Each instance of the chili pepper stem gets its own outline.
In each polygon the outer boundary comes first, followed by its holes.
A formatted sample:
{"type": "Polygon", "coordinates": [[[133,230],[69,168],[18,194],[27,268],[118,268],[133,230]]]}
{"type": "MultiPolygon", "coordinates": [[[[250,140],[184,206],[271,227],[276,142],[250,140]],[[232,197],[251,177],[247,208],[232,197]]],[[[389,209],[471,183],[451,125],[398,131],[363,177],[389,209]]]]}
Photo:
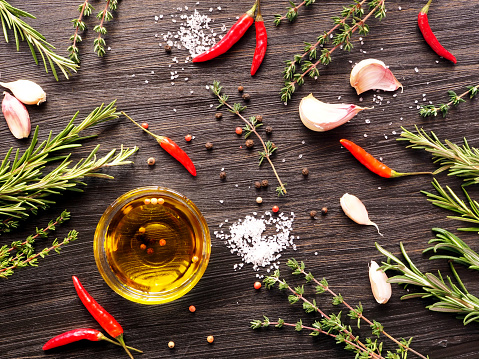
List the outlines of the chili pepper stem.
{"type": "Polygon", "coordinates": [[[123,111],[121,111],[121,113],[136,125],[144,131],[152,136],[160,143],[164,138],[164,136],[160,136],[155,134],[148,130],[143,127],[138,123],[130,117],[123,111]]]}
{"type": "Polygon", "coordinates": [[[252,8],[245,13],[252,18],[256,17],[255,16],[256,9],[258,4],[258,1],[256,1],[252,8]]]}
{"type": "MultiPolygon", "coordinates": [[[[122,345],[122,344],[115,341],[103,335],[101,337],[100,335],[100,340],[103,340],[115,345],[124,347],[122,345]]],[[[126,346],[128,349],[139,353],[143,353],[144,352],[140,350],[129,346],[126,346]]]]}
{"type": "Polygon", "coordinates": [[[397,172],[393,170],[392,170],[390,178],[403,177],[403,176],[420,175],[433,175],[433,172],[415,172],[403,173],[397,172]]]}
{"type": "Polygon", "coordinates": [[[121,334],[114,338],[121,344],[121,345],[125,350],[128,355],[129,355],[130,359],[134,359],[134,358],[130,352],[124,341],[123,336],[123,334],[121,334]]]}
{"type": "Polygon", "coordinates": [[[427,4],[422,8],[421,13],[426,14],[427,14],[431,3],[432,3],[432,0],[429,0],[427,4]]]}
{"type": "Polygon", "coordinates": [[[256,16],[255,21],[259,22],[260,21],[264,21],[262,16],[261,13],[260,4],[260,0],[257,0],[256,3],[258,12],[257,12],[256,16]]]}

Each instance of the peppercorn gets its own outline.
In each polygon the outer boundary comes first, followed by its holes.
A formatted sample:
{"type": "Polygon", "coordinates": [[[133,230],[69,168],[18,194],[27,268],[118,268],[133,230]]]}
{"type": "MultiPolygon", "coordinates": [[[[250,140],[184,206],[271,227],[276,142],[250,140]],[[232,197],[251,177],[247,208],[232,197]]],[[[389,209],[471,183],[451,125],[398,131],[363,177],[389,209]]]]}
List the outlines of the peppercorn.
{"type": "Polygon", "coordinates": [[[226,179],[227,176],[225,171],[221,171],[219,177],[220,175],[220,179],[222,180],[226,179]]]}
{"type": "Polygon", "coordinates": [[[192,260],[193,263],[197,263],[199,259],[198,256],[194,256],[193,255],[192,260]]]}
{"type": "Polygon", "coordinates": [[[147,164],[150,166],[156,165],[155,164],[156,161],[155,158],[151,157],[149,159],[148,157],[147,164]]]}
{"type": "Polygon", "coordinates": [[[236,127],[235,132],[237,135],[241,135],[243,131],[244,130],[240,127],[236,127]]]}
{"type": "Polygon", "coordinates": [[[257,203],[260,204],[264,201],[263,200],[262,197],[257,197],[256,200],[257,203]]]}
{"type": "Polygon", "coordinates": [[[279,211],[279,207],[276,205],[272,207],[272,211],[275,213],[277,213],[279,211]]]}
{"type": "Polygon", "coordinates": [[[170,45],[166,45],[164,48],[166,53],[170,54],[172,51],[172,47],[170,45]]]}
{"type": "Polygon", "coordinates": [[[215,114],[215,118],[218,120],[222,119],[222,114],[223,113],[219,112],[215,114]]]}
{"type": "Polygon", "coordinates": [[[258,281],[254,283],[254,289],[259,290],[261,287],[261,282],[258,281]]]}
{"type": "Polygon", "coordinates": [[[162,198],[158,198],[157,201],[157,203],[161,205],[164,204],[165,200],[162,198]]]}
{"type": "Polygon", "coordinates": [[[142,128],[147,129],[148,129],[149,125],[147,122],[143,122],[141,125],[142,128]]]}
{"type": "Polygon", "coordinates": [[[262,123],[263,122],[263,118],[262,115],[256,115],[256,120],[258,123],[262,123]]]}
{"type": "Polygon", "coordinates": [[[171,349],[173,349],[175,347],[175,343],[173,341],[169,341],[168,343],[168,347],[171,349]]]}
{"type": "Polygon", "coordinates": [[[261,182],[261,186],[265,188],[268,187],[269,183],[268,184],[268,180],[264,179],[266,180],[262,180],[261,182]]]}
{"type": "Polygon", "coordinates": [[[185,137],[185,139],[188,143],[189,142],[192,140],[192,136],[189,134],[188,133],[185,137]]]}
{"type": "Polygon", "coordinates": [[[254,185],[256,189],[260,189],[261,187],[261,182],[257,181],[256,182],[255,180],[254,185]]]}
{"type": "Polygon", "coordinates": [[[251,139],[247,139],[249,140],[246,140],[245,144],[247,148],[252,148],[254,145],[254,141],[251,139]]]}
{"type": "Polygon", "coordinates": [[[147,205],[151,203],[151,199],[147,198],[144,200],[144,204],[147,205]]]}
{"type": "Polygon", "coordinates": [[[265,129],[266,134],[268,134],[268,135],[272,133],[273,129],[271,126],[267,126],[265,129]]]}
{"type": "Polygon", "coordinates": [[[146,228],[144,227],[140,227],[138,230],[140,234],[144,234],[146,232],[146,228]]]}
{"type": "Polygon", "coordinates": [[[166,244],[166,240],[164,239],[160,239],[159,243],[161,247],[162,246],[165,246],[166,244]]]}
{"type": "Polygon", "coordinates": [[[151,203],[152,205],[156,205],[158,203],[158,199],[156,198],[151,198],[151,203]]]}
{"type": "Polygon", "coordinates": [[[244,91],[244,87],[240,85],[239,87],[238,85],[238,90],[240,93],[244,91]]]}
{"type": "Polygon", "coordinates": [[[211,150],[213,147],[213,143],[209,142],[208,141],[205,145],[205,146],[207,150],[211,150]]]}
{"type": "Polygon", "coordinates": [[[210,344],[214,342],[214,337],[211,335],[207,337],[207,342],[210,343],[210,344]]]}
{"type": "Polygon", "coordinates": [[[145,250],[146,249],[146,245],[145,244],[141,244],[140,247],[141,250],[145,250]]]}
{"type": "Polygon", "coordinates": [[[308,168],[303,168],[302,171],[302,175],[306,177],[307,176],[309,175],[309,171],[308,168]]]}
{"type": "Polygon", "coordinates": [[[326,215],[328,212],[328,208],[327,207],[323,207],[321,210],[321,214],[324,215],[326,215]]]}
{"type": "Polygon", "coordinates": [[[245,101],[249,101],[251,98],[251,96],[247,93],[246,93],[242,95],[243,100],[245,101]]]}
{"type": "Polygon", "coordinates": [[[151,255],[152,254],[154,253],[154,249],[152,248],[148,248],[147,250],[147,254],[151,255]]]}
{"type": "Polygon", "coordinates": [[[315,210],[310,211],[310,214],[309,214],[312,219],[314,219],[316,217],[317,213],[317,211],[315,210]]]}
{"type": "Polygon", "coordinates": [[[193,313],[197,310],[196,309],[195,306],[191,305],[190,307],[189,305],[189,311],[193,313]]]}

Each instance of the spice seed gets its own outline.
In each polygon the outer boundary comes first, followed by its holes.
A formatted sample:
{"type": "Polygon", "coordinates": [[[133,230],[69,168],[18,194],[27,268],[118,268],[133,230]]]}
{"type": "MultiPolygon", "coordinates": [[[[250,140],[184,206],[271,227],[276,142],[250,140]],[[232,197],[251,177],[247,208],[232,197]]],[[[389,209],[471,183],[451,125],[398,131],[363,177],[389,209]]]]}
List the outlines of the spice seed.
{"type": "Polygon", "coordinates": [[[170,54],[172,51],[172,47],[170,45],[166,45],[164,48],[166,53],[170,54]]]}
{"type": "Polygon", "coordinates": [[[279,211],[279,207],[276,205],[272,207],[272,211],[275,213],[277,213],[279,211]]]}
{"type": "Polygon", "coordinates": [[[145,227],[140,227],[138,231],[140,231],[138,232],[142,234],[145,233],[146,230],[145,227]]]}
{"type": "Polygon", "coordinates": [[[185,140],[188,142],[190,142],[192,139],[192,135],[188,134],[185,136],[185,140]]]}
{"type": "Polygon", "coordinates": [[[256,189],[260,189],[261,187],[261,182],[257,181],[256,182],[255,180],[254,185],[256,189]]]}
{"type": "Polygon", "coordinates": [[[303,168],[302,171],[302,175],[306,177],[307,176],[309,175],[309,171],[308,168],[303,168]]]}
{"type": "Polygon", "coordinates": [[[254,289],[258,290],[260,289],[262,285],[261,282],[258,281],[254,283],[254,289]]]}
{"type": "Polygon", "coordinates": [[[239,92],[243,92],[244,91],[244,87],[240,85],[239,87],[238,85],[238,90],[239,92]]]}
{"type": "Polygon", "coordinates": [[[242,95],[243,100],[245,101],[249,101],[251,98],[251,96],[247,93],[246,93],[242,95]]]}
{"type": "Polygon", "coordinates": [[[152,248],[148,248],[147,250],[147,254],[151,255],[152,254],[154,253],[154,249],[152,248]]]}
{"type": "Polygon", "coordinates": [[[146,249],[146,245],[145,244],[141,244],[140,247],[141,250],[145,250],[146,249]]]}
{"type": "Polygon", "coordinates": [[[324,215],[326,215],[328,212],[328,208],[327,207],[323,207],[321,210],[321,214],[324,215]]]}
{"type": "Polygon", "coordinates": [[[222,115],[223,116],[221,112],[219,112],[215,114],[215,118],[218,120],[222,119],[222,115]]]}
{"type": "Polygon", "coordinates": [[[168,347],[171,349],[173,349],[175,347],[175,343],[173,341],[169,341],[168,343],[168,347]]]}
{"type": "Polygon", "coordinates": [[[210,343],[210,344],[214,342],[214,337],[211,335],[207,337],[207,342],[210,343]]]}
{"type": "Polygon", "coordinates": [[[147,129],[148,129],[149,125],[147,122],[143,122],[141,125],[142,128],[147,129]]]}
{"type": "Polygon", "coordinates": [[[226,179],[227,175],[226,176],[226,172],[222,171],[220,173],[220,179],[222,180],[226,179]]]}
{"type": "Polygon", "coordinates": [[[157,203],[161,205],[165,203],[165,200],[162,198],[158,198],[157,201],[157,203]]]}
{"type": "Polygon", "coordinates": [[[151,200],[148,198],[147,197],[144,201],[144,204],[147,205],[151,203],[151,200]]]}
{"type": "Polygon", "coordinates": [[[194,313],[196,310],[195,306],[191,305],[190,307],[189,305],[189,311],[192,313],[194,313]]]}
{"type": "Polygon", "coordinates": [[[244,130],[240,127],[236,127],[235,132],[237,135],[241,135],[243,131],[244,130]]]}
{"type": "Polygon", "coordinates": [[[309,215],[311,215],[309,216],[313,219],[315,219],[316,215],[317,215],[317,211],[313,210],[312,210],[309,215]]]}
{"type": "Polygon", "coordinates": [[[156,205],[158,203],[158,199],[156,198],[151,198],[151,204],[156,205]]]}
{"type": "Polygon", "coordinates": [[[213,147],[213,143],[209,142],[208,141],[205,145],[205,146],[207,150],[211,150],[213,147]]]}
{"type": "Polygon", "coordinates": [[[273,131],[273,128],[271,126],[267,126],[265,129],[266,134],[270,135],[273,131]]]}
{"type": "Polygon", "coordinates": [[[155,165],[156,161],[155,158],[151,157],[149,158],[148,158],[147,162],[149,166],[151,166],[155,165]]]}
{"type": "Polygon", "coordinates": [[[261,182],[261,186],[265,188],[269,186],[267,185],[269,185],[268,180],[262,180],[261,182]]]}
{"type": "Polygon", "coordinates": [[[162,246],[165,246],[166,244],[166,240],[164,239],[160,239],[159,243],[161,247],[162,246]]]}
{"type": "Polygon", "coordinates": [[[263,118],[262,115],[256,115],[256,118],[257,122],[262,123],[263,122],[263,118]]]}
{"type": "Polygon", "coordinates": [[[199,260],[198,256],[193,256],[192,258],[192,262],[195,263],[197,263],[199,260]]]}
{"type": "Polygon", "coordinates": [[[263,201],[262,197],[257,197],[256,199],[256,203],[261,204],[263,201]]]}
{"type": "Polygon", "coordinates": [[[249,140],[246,140],[245,144],[247,148],[252,148],[254,145],[254,141],[251,139],[247,139],[249,140]]]}

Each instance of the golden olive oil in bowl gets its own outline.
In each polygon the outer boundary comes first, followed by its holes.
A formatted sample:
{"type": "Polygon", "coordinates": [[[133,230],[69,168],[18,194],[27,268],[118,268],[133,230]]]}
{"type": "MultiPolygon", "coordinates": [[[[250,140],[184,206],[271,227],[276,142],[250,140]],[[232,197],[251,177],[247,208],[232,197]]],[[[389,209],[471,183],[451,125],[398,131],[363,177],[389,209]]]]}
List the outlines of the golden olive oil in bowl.
{"type": "Polygon", "coordinates": [[[211,250],[210,237],[206,221],[194,204],[184,196],[172,190],[160,187],[146,187],[130,191],[116,200],[104,213],[99,223],[95,234],[94,247],[95,257],[99,271],[109,286],[119,294],[128,299],[142,304],[160,304],[179,298],[190,290],[200,279],[207,267],[211,250]]]}

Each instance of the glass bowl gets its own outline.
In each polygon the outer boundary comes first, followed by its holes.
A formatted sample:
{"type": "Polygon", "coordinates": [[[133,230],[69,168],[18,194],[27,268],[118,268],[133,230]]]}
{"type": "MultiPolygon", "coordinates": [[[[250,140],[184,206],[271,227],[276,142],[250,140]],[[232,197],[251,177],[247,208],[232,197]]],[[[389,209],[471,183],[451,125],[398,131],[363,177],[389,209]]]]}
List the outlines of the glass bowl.
{"type": "Polygon", "coordinates": [[[135,189],[122,195],[107,208],[99,221],[94,238],[94,256],[99,271],[106,283],[118,294],[131,301],[144,304],[160,304],[175,300],[191,290],[201,278],[207,268],[211,251],[210,233],[205,219],[193,202],[181,194],[168,188],[152,186],[135,189]]]}

